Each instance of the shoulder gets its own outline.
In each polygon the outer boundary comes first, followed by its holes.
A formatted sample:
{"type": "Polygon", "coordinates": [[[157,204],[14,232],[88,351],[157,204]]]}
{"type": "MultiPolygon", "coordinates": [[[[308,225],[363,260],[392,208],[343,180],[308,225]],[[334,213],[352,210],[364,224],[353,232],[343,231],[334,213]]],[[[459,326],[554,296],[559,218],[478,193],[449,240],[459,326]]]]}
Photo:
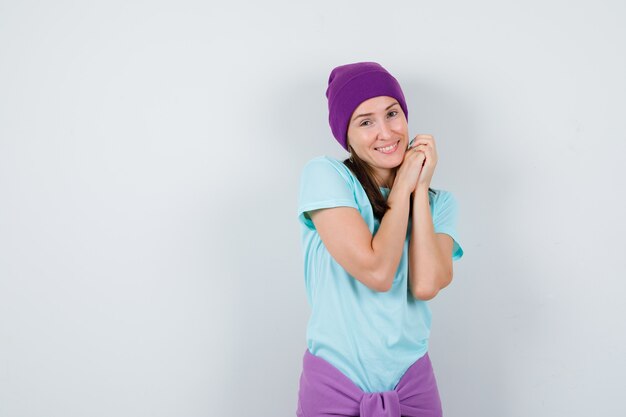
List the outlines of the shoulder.
{"type": "Polygon", "coordinates": [[[450,198],[454,198],[454,196],[452,192],[448,190],[431,188],[432,191],[430,193],[435,199],[442,200],[450,198]]]}
{"type": "Polygon", "coordinates": [[[308,160],[305,164],[302,170],[302,175],[308,177],[310,176],[328,178],[329,176],[340,177],[344,178],[347,182],[352,182],[353,178],[353,175],[349,168],[340,160],[325,155],[321,155],[308,160]]]}
{"type": "Polygon", "coordinates": [[[343,206],[358,208],[358,203],[355,194],[354,181],[343,162],[326,156],[319,156],[309,160],[304,166],[301,174],[298,203],[298,215],[301,222],[310,229],[316,229],[306,213],[308,211],[324,208],[343,206]]]}
{"type": "Polygon", "coordinates": [[[305,163],[304,167],[313,166],[324,166],[333,167],[339,169],[347,168],[343,162],[335,158],[324,155],[320,155],[310,159],[305,163]]]}
{"type": "Polygon", "coordinates": [[[455,196],[451,191],[442,189],[432,189],[433,191],[429,193],[430,200],[432,205],[434,209],[438,209],[452,206],[456,207],[458,204],[457,200],[455,196]]]}

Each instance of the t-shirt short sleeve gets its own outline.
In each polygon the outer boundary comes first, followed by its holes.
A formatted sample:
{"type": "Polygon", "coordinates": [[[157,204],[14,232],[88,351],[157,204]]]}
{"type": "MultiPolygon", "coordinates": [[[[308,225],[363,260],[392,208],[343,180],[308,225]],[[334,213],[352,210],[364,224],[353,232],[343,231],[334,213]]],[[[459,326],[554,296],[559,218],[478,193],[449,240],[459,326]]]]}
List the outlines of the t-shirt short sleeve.
{"type": "Polygon", "coordinates": [[[300,181],[298,208],[298,220],[310,229],[314,230],[315,226],[308,215],[307,211],[323,208],[328,208],[342,206],[352,207],[358,209],[358,206],[355,198],[353,184],[348,174],[340,167],[336,166],[334,162],[325,157],[318,157],[309,161],[304,167],[301,174],[300,181]]]}
{"type": "Polygon", "coordinates": [[[458,207],[458,202],[452,193],[444,190],[440,190],[436,200],[434,211],[434,216],[433,221],[435,233],[444,233],[450,235],[454,241],[453,244],[452,259],[456,260],[461,258],[463,254],[463,250],[458,240],[457,229],[458,207]]]}

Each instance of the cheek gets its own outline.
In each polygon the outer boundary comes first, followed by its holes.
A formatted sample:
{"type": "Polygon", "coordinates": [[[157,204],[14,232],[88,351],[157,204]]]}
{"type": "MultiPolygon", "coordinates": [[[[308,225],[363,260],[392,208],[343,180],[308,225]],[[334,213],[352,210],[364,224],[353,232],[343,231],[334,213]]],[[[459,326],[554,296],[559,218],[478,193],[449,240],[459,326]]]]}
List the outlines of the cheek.
{"type": "Polygon", "coordinates": [[[356,130],[352,132],[352,136],[350,136],[352,143],[356,144],[359,146],[368,146],[373,137],[376,137],[372,133],[372,129],[363,129],[361,130],[356,130]]]}
{"type": "Polygon", "coordinates": [[[401,118],[396,118],[392,123],[394,130],[401,131],[407,131],[408,129],[408,125],[405,120],[404,120],[401,118]]]}

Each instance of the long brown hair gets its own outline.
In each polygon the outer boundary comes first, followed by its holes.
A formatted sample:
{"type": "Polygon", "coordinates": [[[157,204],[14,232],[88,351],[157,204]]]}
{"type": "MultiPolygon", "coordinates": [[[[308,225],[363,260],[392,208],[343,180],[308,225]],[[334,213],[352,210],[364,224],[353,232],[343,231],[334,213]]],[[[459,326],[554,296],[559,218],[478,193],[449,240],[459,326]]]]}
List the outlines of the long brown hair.
{"type": "MultiPolygon", "coordinates": [[[[375,218],[381,221],[386,211],[390,208],[376,181],[372,167],[366,162],[359,158],[350,145],[348,144],[350,151],[350,157],[344,160],[343,162],[355,175],[363,187],[372,207],[375,218]]],[[[412,216],[413,198],[411,198],[410,202],[409,219],[412,216]]],[[[437,192],[429,187],[429,192],[434,194],[437,192]]]]}

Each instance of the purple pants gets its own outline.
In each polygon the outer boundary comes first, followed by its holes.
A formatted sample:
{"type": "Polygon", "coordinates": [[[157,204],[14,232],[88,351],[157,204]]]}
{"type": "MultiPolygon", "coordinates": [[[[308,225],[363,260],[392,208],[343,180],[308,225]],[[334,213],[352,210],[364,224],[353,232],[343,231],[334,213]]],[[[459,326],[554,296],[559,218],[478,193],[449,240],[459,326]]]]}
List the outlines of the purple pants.
{"type": "Polygon", "coordinates": [[[438,390],[428,352],[411,365],[401,378],[394,390],[374,393],[366,393],[353,383],[348,377],[327,361],[312,354],[306,349],[304,356],[298,396],[297,417],[348,416],[375,417],[442,417],[442,408],[438,390]]]}

